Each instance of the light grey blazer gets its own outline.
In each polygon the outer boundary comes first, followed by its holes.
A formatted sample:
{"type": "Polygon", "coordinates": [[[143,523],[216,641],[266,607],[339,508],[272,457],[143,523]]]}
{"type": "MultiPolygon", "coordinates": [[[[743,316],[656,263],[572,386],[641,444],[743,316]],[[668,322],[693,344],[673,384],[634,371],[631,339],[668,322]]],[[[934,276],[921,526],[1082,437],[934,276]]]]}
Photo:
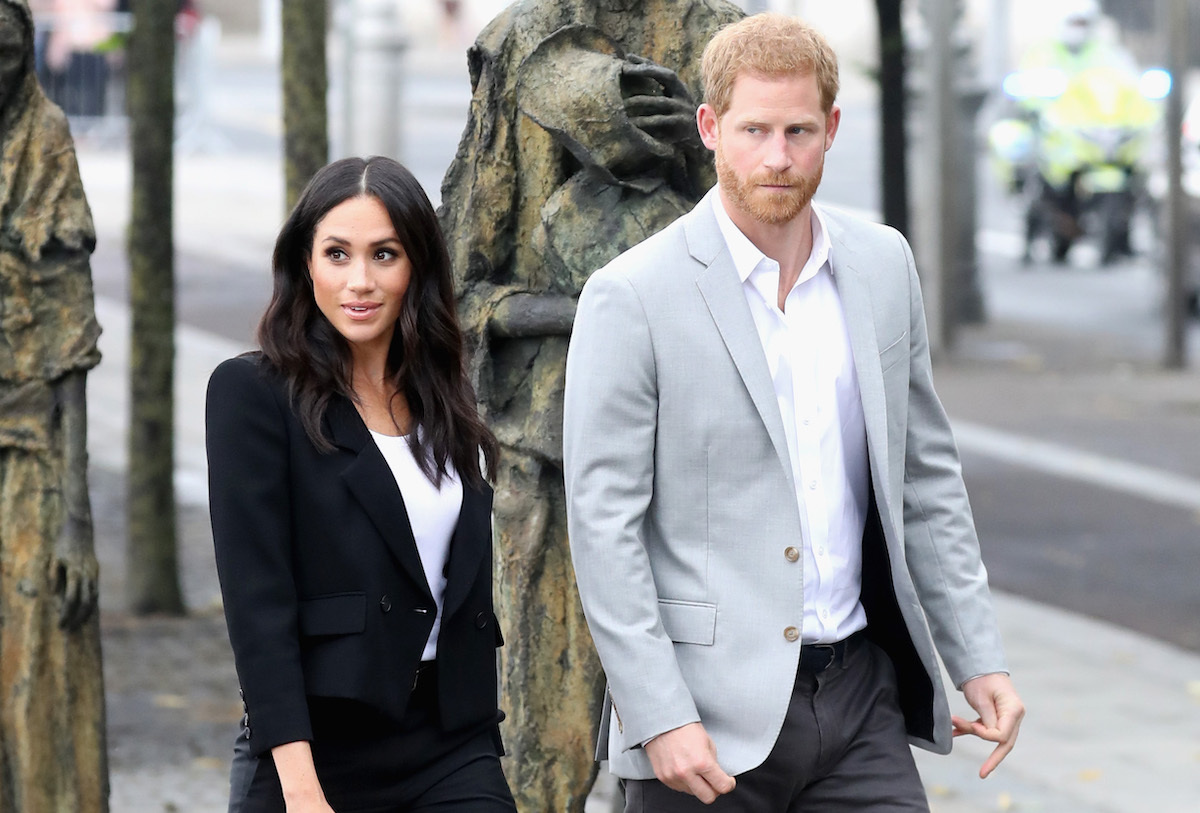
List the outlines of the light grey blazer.
{"type": "MultiPolygon", "coordinates": [[[[691,212],[593,274],[580,297],[566,372],[564,462],[570,543],[582,604],[610,686],[597,754],[619,778],[653,778],[653,771],[639,743],[682,724],[701,720],[716,744],[720,765],[736,776],[765,760],[783,724],[801,648],[784,635],[785,628],[802,626],[803,559],[790,563],[783,552],[807,533],[796,500],[782,420],[760,341],[740,282],[707,198],[691,212]]],[[[845,312],[866,420],[873,502],[864,541],[864,599],[871,637],[893,657],[911,742],[937,752],[949,752],[951,727],[933,642],[956,685],[977,674],[1007,670],[951,429],[933,388],[923,307],[911,251],[897,231],[825,209],[833,271],[845,312]]]]}

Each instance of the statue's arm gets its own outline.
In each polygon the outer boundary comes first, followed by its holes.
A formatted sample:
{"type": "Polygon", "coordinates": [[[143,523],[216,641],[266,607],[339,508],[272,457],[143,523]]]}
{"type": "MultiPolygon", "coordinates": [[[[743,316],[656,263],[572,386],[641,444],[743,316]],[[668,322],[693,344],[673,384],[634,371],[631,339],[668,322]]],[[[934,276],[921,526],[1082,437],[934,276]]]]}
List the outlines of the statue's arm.
{"type": "Polygon", "coordinates": [[[504,297],[496,304],[488,322],[489,335],[508,338],[525,338],[547,336],[570,336],[576,308],[576,298],[565,295],[554,294],[513,293],[504,297]]]}
{"type": "Polygon", "coordinates": [[[59,624],[66,629],[76,629],[88,620],[96,608],[98,596],[98,564],[95,556],[92,521],[87,476],[87,436],[86,371],[78,370],[66,374],[55,385],[55,394],[60,414],[65,449],[61,485],[64,504],[64,518],[54,551],[51,576],[59,601],[59,624]]]}

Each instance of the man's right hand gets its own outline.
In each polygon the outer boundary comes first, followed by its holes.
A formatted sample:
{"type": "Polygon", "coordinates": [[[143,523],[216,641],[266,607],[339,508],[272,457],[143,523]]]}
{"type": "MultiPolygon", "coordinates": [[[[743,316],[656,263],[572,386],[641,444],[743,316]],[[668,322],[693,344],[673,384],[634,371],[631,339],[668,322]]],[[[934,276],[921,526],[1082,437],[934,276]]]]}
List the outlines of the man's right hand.
{"type": "Polygon", "coordinates": [[[705,804],[711,804],[717,797],[733,790],[736,784],[735,779],[724,771],[717,762],[715,745],[700,722],[687,724],[659,735],[647,743],[644,749],[651,762],[658,780],[671,789],[693,795],[705,804]]]}

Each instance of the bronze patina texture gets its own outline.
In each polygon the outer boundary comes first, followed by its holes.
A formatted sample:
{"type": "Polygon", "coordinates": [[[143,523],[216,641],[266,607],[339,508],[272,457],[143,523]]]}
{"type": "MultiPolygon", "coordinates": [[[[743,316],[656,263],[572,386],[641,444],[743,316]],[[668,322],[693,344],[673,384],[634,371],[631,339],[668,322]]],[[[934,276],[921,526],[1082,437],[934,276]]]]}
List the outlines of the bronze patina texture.
{"type": "Polygon", "coordinates": [[[468,53],[473,95],[468,124],[443,185],[441,219],[449,243],[478,392],[486,416],[504,449],[496,479],[497,605],[507,641],[501,652],[501,685],[508,775],[520,809],[530,811],[580,811],[597,772],[592,757],[604,682],[577,597],[566,535],[561,428],[566,351],[578,293],[590,273],[688,210],[715,181],[715,173],[695,129],[695,108],[701,98],[698,57],[716,29],[743,16],[740,9],[722,0],[520,0],[491,22],[468,53]]]}
{"type": "Polygon", "coordinates": [[[22,813],[102,813],[109,808],[104,728],[104,700],[96,600],[97,563],[94,555],[86,467],[86,372],[99,361],[90,266],[95,237],[66,119],[42,94],[33,72],[33,26],[26,0],[0,0],[0,433],[0,810],[22,813]]]}

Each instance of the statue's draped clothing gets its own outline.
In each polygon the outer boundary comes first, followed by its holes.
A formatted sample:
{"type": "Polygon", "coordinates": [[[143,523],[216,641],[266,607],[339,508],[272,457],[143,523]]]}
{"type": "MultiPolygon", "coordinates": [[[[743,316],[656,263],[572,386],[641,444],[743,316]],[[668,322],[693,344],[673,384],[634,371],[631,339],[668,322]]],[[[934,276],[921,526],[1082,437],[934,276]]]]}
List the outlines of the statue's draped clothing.
{"type": "Polygon", "coordinates": [[[489,420],[501,441],[558,463],[561,459],[561,384],[565,367],[566,337],[487,343],[486,326],[497,302],[513,293],[577,295],[589,273],[685,212],[716,180],[709,157],[690,161],[678,150],[654,152],[621,109],[620,63],[623,53],[644,58],[675,71],[697,104],[701,99],[700,53],[717,29],[740,18],[743,12],[723,0],[646,0],[639,10],[607,14],[595,0],[525,0],[514,3],[486,27],[468,55],[473,95],[466,131],[442,185],[442,222],[450,248],[464,328],[478,353],[478,388],[489,420]],[[505,380],[508,370],[531,369],[529,380],[505,380]],[[588,33],[610,47],[587,42],[588,33]],[[571,254],[559,245],[574,243],[571,254]],[[563,29],[580,31],[572,38],[563,29]]]}
{"type": "MultiPolygon", "coordinates": [[[[59,627],[53,568],[54,546],[65,516],[62,484],[65,449],[56,385],[69,373],[91,369],[99,360],[89,257],[96,240],[66,119],[44,96],[30,73],[0,114],[0,500],[0,809],[36,813],[90,813],[107,810],[103,687],[97,617],[69,633],[59,627]]],[[[24,4],[15,5],[31,24],[24,4]]]]}
{"type": "Polygon", "coordinates": [[[697,104],[701,98],[699,62],[702,49],[719,27],[739,19],[743,12],[723,0],[629,0],[621,11],[617,0],[517,0],[486,27],[468,56],[473,92],[468,124],[442,186],[441,220],[450,251],[462,321],[482,411],[502,445],[502,462],[496,475],[497,607],[506,636],[501,673],[509,777],[520,808],[580,811],[596,770],[591,758],[604,681],[579,605],[567,543],[562,471],[562,407],[568,332],[562,328],[540,330],[501,325],[504,299],[516,295],[574,300],[591,272],[684,213],[716,181],[710,158],[695,137],[687,146],[654,137],[634,124],[624,104],[629,96],[665,93],[665,86],[643,76],[631,80],[624,68],[641,59],[673,70],[697,104]]]}

